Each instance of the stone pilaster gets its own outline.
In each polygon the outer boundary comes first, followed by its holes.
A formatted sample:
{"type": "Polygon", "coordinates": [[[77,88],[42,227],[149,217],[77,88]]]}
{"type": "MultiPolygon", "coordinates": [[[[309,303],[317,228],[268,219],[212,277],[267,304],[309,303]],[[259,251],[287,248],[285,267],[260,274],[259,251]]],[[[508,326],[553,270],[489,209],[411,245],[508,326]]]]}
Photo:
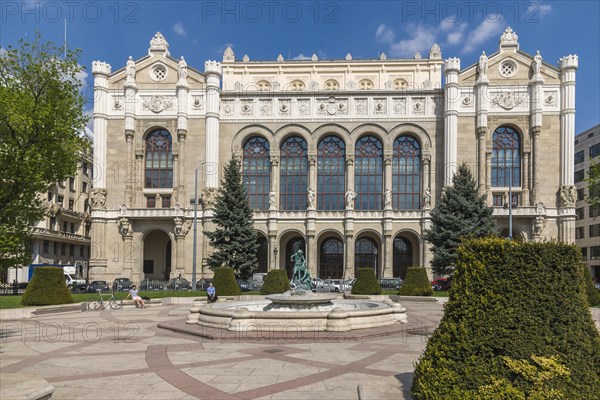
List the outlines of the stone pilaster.
{"type": "Polygon", "coordinates": [[[219,109],[220,97],[220,91],[221,67],[219,63],[215,61],[205,61],[206,88],[206,139],[205,143],[206,159],[207,166],[205,179],[206,183],[206,187],[217,188],[219,183],[219,135],[220,113],[219,109]]]}
{"type": "Polygon", "coordinates": [[[444,73],[446,82],[445,88],[444,121],[445,128],[444,147],[444,186],[452,185],[452,179],[457,167],[457,145],[458,115],[459,97],[458,76],[460,69],[460,59],[456,58],[450,58],[445,61],[444,73]]]}

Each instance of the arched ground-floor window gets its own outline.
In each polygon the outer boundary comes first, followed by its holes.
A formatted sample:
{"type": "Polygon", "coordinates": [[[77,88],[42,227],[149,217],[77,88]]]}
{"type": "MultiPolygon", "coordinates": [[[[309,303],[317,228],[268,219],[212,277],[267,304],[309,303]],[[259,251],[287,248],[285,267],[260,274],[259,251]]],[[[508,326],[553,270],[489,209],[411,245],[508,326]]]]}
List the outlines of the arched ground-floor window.
{"type": "Polygon", "coordinates": [[[339,238],[327,238],[322,242],[320,247],[319,268],[318,274],[320,279],[339,279],[343,278],[344,268],[344,244],[339,238]]]}
{"type": "Polygon", "coordinates": [[[394,238],[393,245],[393,277],[399,277],[405,280],[406,276],[408,267],[413,266],[413,247],[409,239],[405,237],[399,235],[394,238]]]}
{"type": "Polygon", "coordinates": [[[258,248],[257,252],[258,268],[255,272],[260,273],[268,273],[268,262],[269,264],[268,255],[268,242],[266,237],[261,234],[257,234],[257,240],[258,248]]]}
{"type": "Polygon", "coordinates": [[[379,265],[378,264],[378,255],[379,251],[378,244],[371,238],[367,237],[363,237],[358,239],[355,244],[355,276],[357,276],[358,268],[370,268],[374,269],[375,275],[378,276],[379,265]]]}

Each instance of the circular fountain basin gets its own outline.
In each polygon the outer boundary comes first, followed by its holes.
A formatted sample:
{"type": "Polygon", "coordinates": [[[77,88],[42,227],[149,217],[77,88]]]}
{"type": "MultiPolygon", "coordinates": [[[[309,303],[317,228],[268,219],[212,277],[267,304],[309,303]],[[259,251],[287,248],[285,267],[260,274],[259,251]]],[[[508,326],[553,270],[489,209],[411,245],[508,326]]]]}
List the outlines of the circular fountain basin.
{"type": "Polygon", "coordinates": [[[398,303],[394,303],[389,300],[383,302],[367,300],[350,300],[338,299],[335,294],[308,294],[304,296],[293,296],[289,294],[269,295],[264,299],[259,298],[255,300],[219,302],[204,305],[192,310],[187,323],[196,323],[202,326],[233,331],[290,332],[312,332],[316,331],[339,332],[344,332],[356,329],[374,328],[386,326],[399,322],[406,322],[405,309],[398,303]]]}

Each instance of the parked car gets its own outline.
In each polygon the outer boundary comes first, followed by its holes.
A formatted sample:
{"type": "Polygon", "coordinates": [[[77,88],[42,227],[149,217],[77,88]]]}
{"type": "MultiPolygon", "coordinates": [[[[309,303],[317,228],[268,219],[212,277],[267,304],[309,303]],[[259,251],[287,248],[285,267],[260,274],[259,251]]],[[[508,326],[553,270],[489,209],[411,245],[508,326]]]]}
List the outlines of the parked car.
{"type": "Polygon", "coordinates": [[[446,291],[450,289],[451,287],[451,278],[449,277],[447,278],[439,278],[435,279],[431,282],[432,286],[432,289],[436,291],[446,291]]]}
{"type": "Polygon", "coordinates": [[[247,281],[241,280],[237,282],[242,292],[246,292],[256,290],[256,286],[253,281],[247,281]]]}
{"type": "Polygon", "coordinates": [[[88,285],[87,284],[86,280],[81,278],[76,277],[68,273],[64,273],[64,276],[66,284],[71,290],[86,290],[88,285]]]}
{"type": "Polygon", "coordinates": [[[156,280],[146,279],[141,282],[139,286],[141,291],[149,291],[160,290],[164,289],[164,288],[166,281],[156,280]]]}
{"type": "Polygon", "coordinates": [[[89,292],[94,293],[99,291],[104,292],[109,292],[110,290],[110,285],[105,281],[93,281],[88,285],[87,290],[89,292]]]}
{"type": "Polygon", "coordinates": [[[128,278],[118,278],[113,281],[113,285],[112,288],[113,292],[124,291],[129,291],[134,283],[128,278]]]}
{"type": "Polygon", "coordinates": [[[327,289],[331,292],[339,292],[343,291],[348,290],[351,288],[346,282],[340,279],[328,279],[323,282],[323,288],[327,290],[327,289]]]}
{"type": "Polygon", "coordinates": [[[383,279],[379,279],[379,283],[382,289],[399,289],[400,287],[404,282],[401,278],[381,278],[383,279]]]}
{"type": "Polygon", "coordinates": [[[189,290],[191,287],[191,283],[184,278],[173,278],[169,280],[167,285],[167,289],[172,290],[189,290]]]}

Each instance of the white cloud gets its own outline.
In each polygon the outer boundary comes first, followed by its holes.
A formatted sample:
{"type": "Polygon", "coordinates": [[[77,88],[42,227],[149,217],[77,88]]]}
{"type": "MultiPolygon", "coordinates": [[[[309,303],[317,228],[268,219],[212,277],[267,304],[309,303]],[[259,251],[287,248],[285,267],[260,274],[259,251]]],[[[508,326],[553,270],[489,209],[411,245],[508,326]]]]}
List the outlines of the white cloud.
{"type": "Polygon", "coordinates": [[[76,73],[75,78],[84,84],[86,83],[87,78],[89,75],[87,71],[83,70],[79,71],[81,72],[76,73]]]}
{"type": "Polygon", "coordinates": [[[497,16],[489,15],[483,22],[467,35],[465,42],[465,45],[461,51],[464,54],[472,53],[479,45],[491,38],[499,36],[503,29],[504,24],[501,16],[497,16]]]}
{"type": "Polygon", "coordinates": [[[386,24],[380,24],[376,31],[375,37],[378,40],[385,43],[392,43],[394,40],[395,34],[393,30],[385,25],[386,24]]]}
{"type": "Polygon", "coordinates": [[[183,26],[183,23],[179,21],[173,26],[173,31],[178,35],[185,37],[187,37],[187,34],[183,26]]]}
{"type": "MultiPolygon", "coordinates": [[[[446,37],[446,43],[450,45],[454,45],[459,43],[463,40],[464,36],[464,32],[465,32],[468,25],[467,23],[462,23],[459,25],[455,27],[457,28],[453,31],[448,33],[446,37]]],[[[452,28],[456,25],[452,24],[452,28]]],[[[445,29],[448,30],[450,29],[445,29]]]]}
{"type": "Polygon", "coordinates": [[[552,11],[552,6],[549,4],[540,4],[539,7],[540,15],[543,16],[548,13],[552,11]]]}
{"type": "Polygon", "coordinates": [[[301,53],[297,56],[292,58],[292,60],[311,60],[311,57],[307,56],[306,56],[302,53],[301,53]]]}
{"type": "Polygon", "coordinates": [[[413,57],[416,52],[426,53],[435,42],[436,36],[433,28],[420,24],[416,26],[408,26],[412,36],[410,39],[404,39],[392,44],[390,47],[391,56],[404,57],[413,57]]]}

